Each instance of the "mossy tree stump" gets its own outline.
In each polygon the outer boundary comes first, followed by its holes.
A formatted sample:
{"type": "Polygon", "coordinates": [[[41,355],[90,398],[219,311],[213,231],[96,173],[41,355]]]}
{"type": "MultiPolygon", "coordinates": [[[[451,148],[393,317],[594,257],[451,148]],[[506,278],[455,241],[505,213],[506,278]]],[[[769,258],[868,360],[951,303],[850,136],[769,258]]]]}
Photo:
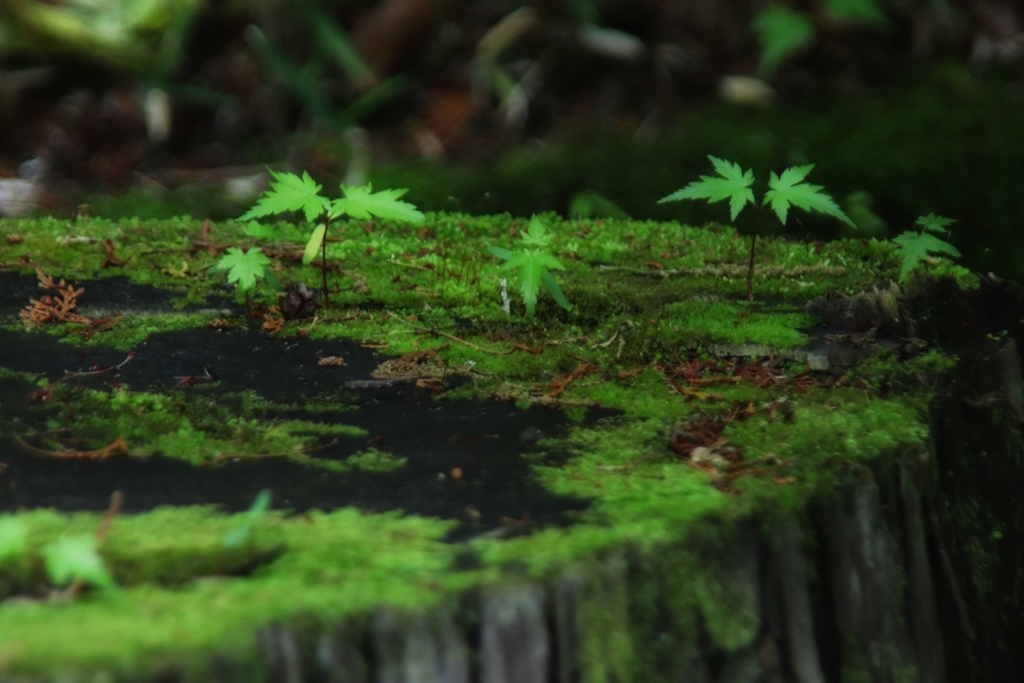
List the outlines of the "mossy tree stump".
{"type": "MultiPolygon", "coordinates": [[[[730,229],[627,222],[550,222],[568,270],[559,276],[572,312],[541,299],[533,321],[501,311],[497,265],[484,251],[526,225],[514,218],[431,215],[419,226],[350,223],[329,246],[332,309],[312,319],[284,320],[272,292],[237,298],[208,270],[218,250],[245,240],[235,225],[48,220],[0,223],[0,344],[0,501],[5,509],[0,546],[0,666],[4,681],[416,681],[429,682],[1014,680],[1024,669],[1011,635],[1024,626],[1016,592],[1021,569],[1021,351],[1024,296],[1014,284],[931,263],[903,287],[892,283],[899,261],[887,243],[854,241],[815,246],[765,239],[753,303],[744,302],[744,247],[730,229]],[[44,559],[57,538],[97,535],[97,549],[118,589],[53,587],[44,559]],[[260,489],[272,490],[275,510],[243,512],[260,489]],[[125,510],[103,523],[103,509],[115,488],[123,492],[125,510]]],[[[302,241],[268,246],[284,281],[320,276],[299,265],[302,241]]]]}

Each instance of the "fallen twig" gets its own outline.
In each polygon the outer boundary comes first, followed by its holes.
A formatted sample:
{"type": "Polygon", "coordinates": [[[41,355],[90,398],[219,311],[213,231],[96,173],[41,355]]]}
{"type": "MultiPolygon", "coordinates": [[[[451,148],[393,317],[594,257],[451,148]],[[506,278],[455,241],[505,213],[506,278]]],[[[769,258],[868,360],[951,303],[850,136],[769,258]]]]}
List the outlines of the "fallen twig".
{"type": "Polygon", "coordinates": [[[123,436],[119,436],[112,442],[103,448],[91,450],[84,450],[69,448],[62,448],[55,450],[49,450],[36,447],[29,443],[20,435],[16,434],[15,438],[23,447],[32,452],[49,457],[61,459],[71,459],[104,460],[114,455],[131,455],[129,448],[123,436]]]}
{"type": "Polygon", "coordinates": [[[388,316],[422,333],[437,335],[464,345],[476,350],[493,355],[508,355],[515,352],[519,346],[518,344],[511,349],[502,351],[488,349],[450,334],[440,331],[435,328],[430,328],[419,326],[404,320],[399,316],[389,311],[388,316]]]}

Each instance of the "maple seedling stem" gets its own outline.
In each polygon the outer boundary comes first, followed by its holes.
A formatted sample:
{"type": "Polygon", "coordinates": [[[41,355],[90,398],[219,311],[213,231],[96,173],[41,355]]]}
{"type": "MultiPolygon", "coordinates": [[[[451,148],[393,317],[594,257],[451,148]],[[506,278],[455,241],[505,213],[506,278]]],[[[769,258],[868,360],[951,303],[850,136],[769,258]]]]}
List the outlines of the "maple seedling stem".
{"type": "Polygon", "coordinates": [[[753,301],[753,292],[752,283],[755,266],[756,243],[758,235],[762,206],[758,205],[750,249],[747,277],[747,301],[753,301]]]}
{"type": "Polygon", "coordinates": [[[747,301],[753,301],[753,294],[752,283],[755,264],[755,249],[757,237],[756,230],[751,239],[751,244],[746,282],[747,282],[747,301]]]}
{"type": "Polygon", "coordinates": [[[327,277],[327,262],[326,257],[327,235],[327,230],[330,220],[330,214],[328,213],[325,218],[325,225],[324,237],[321,245],[322,263],[322,286],[324,302],[324,309],[329,311],[329,299],[327,277]]]}

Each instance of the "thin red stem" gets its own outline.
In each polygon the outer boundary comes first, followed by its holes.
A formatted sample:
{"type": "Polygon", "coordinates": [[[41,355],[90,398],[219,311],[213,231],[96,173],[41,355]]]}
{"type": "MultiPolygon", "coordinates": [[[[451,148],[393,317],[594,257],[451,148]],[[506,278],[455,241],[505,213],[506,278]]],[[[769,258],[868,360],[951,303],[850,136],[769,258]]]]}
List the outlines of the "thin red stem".
{"type": "Polygon", "coordinates": [[[752,282],[754,273],[755,263],[756,244],[761,214],[761,207],[757,206],[757,216],[755,220],[755,225],[751,243],[750,253],[748,266],[747,283],[747,301],[753,301],[753,293],[752,282]]]}
{"type": "Polygon", "coordinates": [[[326,256],[327,234],[327,229],[329,225],[330,215],[328,214],[325,219],[325,228],[321,248],[322,246],[322,287],[325,311],[329,309],[329,299],[327,279],[327,265],[326,256]]]}

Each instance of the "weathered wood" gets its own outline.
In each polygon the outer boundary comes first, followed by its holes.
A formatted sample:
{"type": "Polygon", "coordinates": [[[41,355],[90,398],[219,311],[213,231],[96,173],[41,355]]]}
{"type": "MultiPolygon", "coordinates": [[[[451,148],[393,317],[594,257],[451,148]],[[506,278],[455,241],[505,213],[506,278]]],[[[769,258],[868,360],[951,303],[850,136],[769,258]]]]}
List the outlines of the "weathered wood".
{"type": "Polygon", "coordinates": [[[281,683],[299,683],[305,678],[296,633],[279,625],[273,625],[260,630],[258,636],[266,664],[268,678],[281,683]]]}
{"type": "Polygon", "coordinates": [[[551,643],[547,623],[545,591],[539,584],[525,584],[498,586],[485,590],[481,596],[480,617],[480,682],[485,683],[534,683],[550,680],[552,661],[551,643]]]}
{"type": "Polygon", "coordinates": [[[373,679],[379,683],[469,683],[468,650],[450,615],[444,611],[422,613],[384,609],[376,614],[372,625],[376,666],[376,675],[373,679]]]}
{"type": "MultiPolygon", "coordinates": [[[[922,494],[913,477],[915,470],[909,467],[900,478],[900,496],[903,512],[903,540],[907,569],[908,608],[912,638],[921,680],[936,683],[943,683],[946,679],[944,666],[945,652],[941,628],[935,602],[935,587],[926,543],[928,536],[922,494]]],[[[922,454],[918,459],[928,457],[922,454]]]]}
{"type": "Polygon", "coordinates": [[[899,550],[892,532],[883,518],[878,487],[873,483],[867,482],[852,489],[826,511],[826,540],[832,567],[833,602],[844,662],[855,663],[868,672],[871,680],[883,682],[903,680],[916,664],[909,645],[909,635],[902,611],[904,576],[899,550]]]}
{"type": "MultiPolygon", "coordinates": [[[[1024,293],[1007,283],[988,281],[978,293],[964,292],[944,282],[901,303],[898,313],[870,299],[834,307],[837,324],[849,324],[849,317],[882,323],[907,344],[890,344],[888,354],[917,354],[922,343],[959,358],[955,370],[916,378],[935,393],[929,444],[914,451],[889,453],[883,462],[851,466],[838,489],[824,492],[804,509],[779,512],[779,519],[730,519],[729,530],[682,530],[677,544],[654,548],[615,547],[541,578],[526,578],[515,571],[474,593],[451,598],[422,609],[383,608],[347,623],[324,623],[299,615],[256,632],[260,661],[239,663],[226,654],[211,659],[207,681],[251,680],[250,665],[270,683],[627,683],[641,670],[654,681],[818,683],[866,677],[874,681],[1010,680],[1023,671],[1022,656],[1009,641],[1024,623],[1015,594],[1021,565],[1022,514],[1019,508],[1024,394],[1019,343],[1024,336],[1024,293]],[[745,616],[746,622],[723,625],[708,603],[745,616]],[[695,562],[711,581],[687,583],[695,562]]],[[[848,348],[841,359],[829,350],[821,364],[829,369],[860,361],[868,352],[848,348]]],[[[152,674],[152,681],[197,680],[180,668],[161,664],[152,674]]],[[[721,352],[763,354],[767,347],[733,347],[721,352]]]]}
{"type": "Polygon", "coordinates": [[[808,561],[804,550],[803,533],[795,519],[789,517],[779,526],[775,562],[777,576],[781,587],[781,601],[784,614],[784,629],[780,635],[785,635],[786,651],[792,666],[794,681],[798,683],[822,683],[826,680],[822,668],[819,655],[819,648],[815,634],[812,600],[806,566],[808,561]]]}
{"type": "Polygon", "coordinates": [[[370,683],[369,667],[358,628],[350,624],[340,624],[327,628],[316,640],[316,669],[326,683],[370,683]]]}
{"type": "MultiPolygon", "coordinates": [[[[841,493],[817,501],[807,517],[791,515],[770,526],[744,522],[725,546],[687,547],[730,591],[728,599],[752,604],[758,620],[748,635],[725,643],[715,624],[698,618],[699,632],[681,641],[673,621],[684,620],[693,603],[660,605],[657,618],[648,608],[637,610],[647,593],[663,591],[667,598],[687,564],[666,560],[647,570],[649,559],[624,551],[569,567],[552,581],[493,585],[481,591],[469,615],[441,608],[420,613],[383,610],[372,619],[368,636],[357,628],[317,636],[317,669],[304,669],[302,637],[282,627],[263,631],[268,681],[515,683],[574,683],[586,681],[628,681],[632,665],[657,644],[637,639],[636,632],[655,632],[670,639],[657,681],[818,683],[867,675],[874,681],[918,681],[930,683],[958,679],[950,674],[948,641],[953,637],[959,657],[971,646],[971,618],[949,603],[949,592],[965,582],[962,565],[948,557],[946,531],[942,525],[941,482],[931,462],[987,446],[1020,447],[1007,440],[1017,431],[1016,419],[1021,403],[1019,350],[1013,341],[962,351],[961,367],[947,380],[951,388],[970,389],[992,398],[981,401],[954,392],[933,407],[936,428],[931,451],[905,453],[881,471],[862,470],[841,493]],[[666,619],[660,628],[636,624],[637,617],[666,619]]],[[[977,609],[979,593],[970,591],[952,600],[977,609]]],[[[1014,670],[1012,662],[982,665],[987,672],[1014,670]]],[[[721,585],[701,600],[722,600],[721,585]]],[[[975,468],[996,465],[993,452],[975,468]]],[[[681,550],[665,548],[666,558],[681,550]]]]}

